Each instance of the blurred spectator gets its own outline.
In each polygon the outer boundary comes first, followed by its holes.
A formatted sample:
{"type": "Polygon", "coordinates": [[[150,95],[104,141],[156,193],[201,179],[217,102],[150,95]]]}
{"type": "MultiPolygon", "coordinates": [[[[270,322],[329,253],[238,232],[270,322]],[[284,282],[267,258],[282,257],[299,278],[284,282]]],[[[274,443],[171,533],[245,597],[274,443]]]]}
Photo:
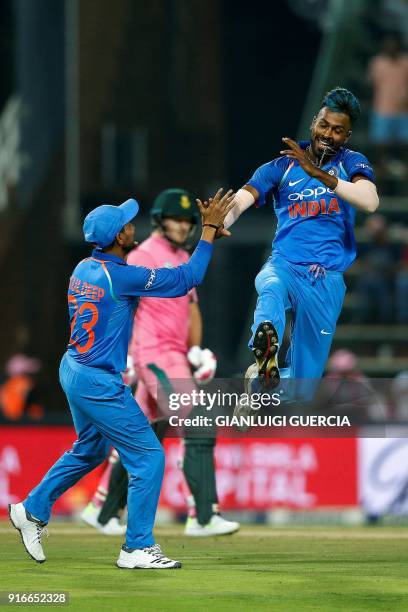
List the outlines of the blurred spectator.
{"type": "Polygon", "coordinates": [[[0,409],[2,414],[7,420],[14,421],[18,421],[27,419],[32,420],[40,420],[44,415],[44,409],[39,400],[39,391],[36,376],[41,370],[41,363],[38,359],[29,357],[21,353],[18,353],[11,357],[6,365],[6,379],[0,387],[0,409]]]}
{"type": "Polygon", "coordinates": [[[366,423],[370,421],[384,420],[387,413],[384,400],[375,390],[369,380],[358,367],[357,358],[353,352],[345,349],[339,349],[330,356],[327,367],[327,373],[319,390],[317,401],[319,406],[333,411],[338,414],[347,414],[353,423],[366,423]]]}
{"type": "Polygon", "coordinates": [[[394,419],[400,422],[408,423],[408,371],[402,371],[393,379],[391,387],[392,405],[394,415],[394,419]]]}
{"type": "Polygon", "coordinates": [[[408,246],[405,246],[403,252],[400,264],[400,268],[397,274],[395,286],[396,294],[396,315],[397,323],[402,324],[408,324],[408,246]]]}
{"type": "Polygon", "coordinates": [[[387,33],[384,37],[381,52],[372,58],[368,70],[368,79],[373,89],[373,96],[372,113],[370,129],[370,139],[377,147],[378,174],[385,172],[399,178],[404,178],[407,169],[406,164],[406,152],[403,151],[408,143],[408,54],[403,52],[400,33],[387,33]]]}
{"type": "Polygon", "coordinates": [[[383,0],[383,6],[380,15],[380,21],[383,29],[396,31],[400,32],[403,41],[407,46],[408,42],[408,0],[383,0]]]}
{"type": "Polygon", "coordinates": [[[356,286],[357,295],[359,299],[357,315],[360,323],[390,323],[393,318],[393,287],[396,271],[401,258],[401,247],[390,241],[386,219],[382,215],[376,214],[367,218],[365,225],[368,243],[362,244],[359,250],[362,272],[359,276],[356,286]]]}

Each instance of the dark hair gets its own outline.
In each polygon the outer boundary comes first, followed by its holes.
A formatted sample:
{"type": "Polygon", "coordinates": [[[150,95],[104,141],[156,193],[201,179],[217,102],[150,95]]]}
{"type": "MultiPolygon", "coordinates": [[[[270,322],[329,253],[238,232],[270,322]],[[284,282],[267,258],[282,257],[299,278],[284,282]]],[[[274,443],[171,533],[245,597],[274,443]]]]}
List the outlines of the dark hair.
{"type": "MultiPolygon", "coordinates": [[[[115,246],[116,242],[116,237],[115,235],[115,239],[108,245],[102,248],[101,247],[102,252],[105,252],[111,249],[115,246]]],[[[123,233],[125,228],[125,226],[123,226],[121,230],[117,233],[123,233]]],[[[99,245],[94,245],[97,246],[99,245]]]]}
{"type": "Polygon", "coordinates": [[[106,246],[102,248],[103,247],[99,247],[99,245],[94,245],[98,248],[101,248],[101,251],[104,252],[105,252],[111,249],[115,246],[116,242],[116,237],[115,240],[113,242],[106,246]]]}
{"type": "Polygon", "coordinates": [[[345,88],[338,87],[328,92],[327,92],[322,102],[322,107],[327,107],[330,111],[334,112],[347,114],[350,118],[351,122],[354,123],[359,118],[361,111],[360,103],[359,102],[355,95],[345,88]]]}

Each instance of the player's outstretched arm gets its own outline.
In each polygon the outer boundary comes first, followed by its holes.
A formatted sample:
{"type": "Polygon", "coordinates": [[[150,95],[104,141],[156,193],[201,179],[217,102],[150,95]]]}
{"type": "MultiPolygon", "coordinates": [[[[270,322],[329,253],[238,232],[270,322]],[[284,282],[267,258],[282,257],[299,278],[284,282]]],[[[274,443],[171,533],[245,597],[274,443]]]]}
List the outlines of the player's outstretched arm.
{"type": "Polygon", "coordinates": [[[233,206],[227,215],[222,226],[217,231],[215,237],[217,239],[231,236],[231,232],[227,229],[238,219],[241,214],[253,204],[258,199],[259,195],[256,189],[250,185],[245,185],[236,192],[233,202],[233,206]]]}
{"type": "Polygon", "coordinates": [[[201,216],[202,226],[203,229],[201,239],[213,243],[219,230],[223,228],[226,218],[236,205],[236,194],[230,189],[223,197],[222,195],[223,189],[222,188],[217,191],[215,195],[207,201],[202,202],[200,199],[196,200],[201,216]]]}
{"type": "Polygon", "coordinates": [[[197,204],[201,214],[202,222],[202,236],[188,263],[182,265],[172,269],[166,268],[155,268],[151,269],[138,266],[127,266],[121,277],[121,283],[120,294],[126,296],[175,297],[184,295],[191,289],[201,283],[204,278],[212,253],[216,231],[221,227],[227,214],[234,205],[234,193],[230,190],[222,196],[223,189],[219,189],[209,202],[202,202],[198,199],[197,204]]]}
{"type": "Polygon", "coordinates": [[[280,152],[281,154],[297,160],[299,164],[308,175],[319,180],[325,185],[331,189],[341,198],[345,200],[361,211],[371,213],[375,212],[379,205],[379,200],[377,190],[375,184],[363,175],[355,175],[350,182],[335,177],[317,167],[307,156],[306,152],[292,139],[286,137],[281,140],[290,148],[280,152]]]}

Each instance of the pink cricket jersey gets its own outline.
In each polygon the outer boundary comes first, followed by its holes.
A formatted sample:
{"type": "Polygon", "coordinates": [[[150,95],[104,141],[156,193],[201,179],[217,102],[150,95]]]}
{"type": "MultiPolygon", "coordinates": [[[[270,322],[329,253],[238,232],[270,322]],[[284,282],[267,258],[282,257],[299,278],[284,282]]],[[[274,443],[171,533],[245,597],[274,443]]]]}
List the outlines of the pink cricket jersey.
{"type": "MultiPolygon", "coordinates": [[[[188,350],[189,320],[189,303],[197,301],[197,294],[194,288],[187,295],[175,298],[141,298],[135,317],[130,349],[135,362],[140,364],[153,359],[155,355],[170,351],[175,351],[186,354],[188,350]]],[[[129,254],[127,264],[142,266],[150,268],[169,267],[175,267],[188,261],[190,256],[183,249],[174,247],[163,237],[159,235],[152,235],[129,254]]]]}

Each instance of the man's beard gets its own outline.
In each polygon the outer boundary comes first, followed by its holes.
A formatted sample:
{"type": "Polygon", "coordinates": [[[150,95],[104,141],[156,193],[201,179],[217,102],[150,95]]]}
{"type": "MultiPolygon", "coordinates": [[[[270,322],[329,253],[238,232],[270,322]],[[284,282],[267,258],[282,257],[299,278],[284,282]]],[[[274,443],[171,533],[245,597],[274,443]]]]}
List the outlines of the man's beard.
{"type": "Polygon", "coordinates": [[[312,141],[312,151],[317,160],[319,168],[323,165],[332,157],[336,155],[340,147],[336,147],[331,143],[324,144],[321,148],[318,146],[316,141],[321,139],[319,137],[315,136],[312,141]]]}

